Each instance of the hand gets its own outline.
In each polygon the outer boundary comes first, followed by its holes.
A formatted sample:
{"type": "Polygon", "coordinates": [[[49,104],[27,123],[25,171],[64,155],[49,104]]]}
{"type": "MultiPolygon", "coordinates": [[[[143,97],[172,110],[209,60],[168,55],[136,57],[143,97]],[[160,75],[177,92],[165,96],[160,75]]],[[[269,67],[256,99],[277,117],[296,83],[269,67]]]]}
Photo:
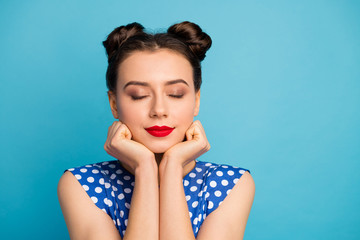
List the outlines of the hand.
{"type": "Polygon", "coordinates": [[[133,138],[130,131],[126,125],[119,121],[114,121],[112,125],[108,128],[108,132],[107,139],[104,145],[104,148],[107,153],[117,159],[127,167],[130,168],[129,171],[134,174],[136,169],[141,165],[147,163],[149,161],[153,161],[153,164],[156,164],[154,153],[152,152],[142,144],[130,139],[133,138]]]}
{"type": "MultiPolygon", "coordinates": [[[[163,159],[160,164],[160,165],[164,165],[168,162],[174,162],[178,165],[182,166],[183,168],[189,163],[197,158],[206,152],[210,149],[210,145],[206,137],[205,132],[202,125],[199,120],[195,120],[186,132],[186,141],[181,142],[173,146],[167,150],[164,154],[163,159]]],[[[159,166],[159,169],[164,167],[159,166]]]]}

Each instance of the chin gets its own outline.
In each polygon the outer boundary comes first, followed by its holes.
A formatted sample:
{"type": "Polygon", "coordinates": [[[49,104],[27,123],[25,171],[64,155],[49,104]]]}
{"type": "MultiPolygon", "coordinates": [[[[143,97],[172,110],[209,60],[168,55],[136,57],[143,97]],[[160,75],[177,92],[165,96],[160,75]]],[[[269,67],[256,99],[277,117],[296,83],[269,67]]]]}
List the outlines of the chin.
{"type": "Polygon", "coordinates": [[[163,138],[155,139],[147,139],[143,141],[137,141],[139,142],[148,148],[151,152],[159,154],[160,153],[164,153],[173,146],[185,140],[185,133],[184,136],[180,136],[172,137],[167,139],[163,138]]]}
{"type": "Polygon", "coordinates": [[[167,151],[171,146],[167,145],[163,146],[150,145],[152,146],[147,146],[148,149],[154,153],[163,153],[167,151]]]}
{"type": "Polygon", "coordinates": [[[155,141],[145,145],[148,149],[154,153],[164,153],[173,146],[180,142],[181,141],[175,141],[177,142],[172,141],[158,142],[155,142],[155,141]]]}

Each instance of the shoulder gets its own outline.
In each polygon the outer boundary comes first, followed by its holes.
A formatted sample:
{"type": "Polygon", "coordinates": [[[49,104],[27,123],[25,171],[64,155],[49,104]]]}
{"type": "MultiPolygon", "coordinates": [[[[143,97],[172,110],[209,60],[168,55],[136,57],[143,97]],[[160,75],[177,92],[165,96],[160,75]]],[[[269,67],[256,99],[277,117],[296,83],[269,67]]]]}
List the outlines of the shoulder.
{"type": "Polygon", "coordinates": [[[93,202],[99,208],[105,212],[112,216],[110,209],[114,205],[114,200],[110,200],[115,197],[115,192],[123,192],[124,188],[129,188],[134,180],[132,175],[125,170],[117,160],[112,161],[108,161],[85,165],[83,166],[67,169],[66,172],[71,172],[93,202]]]}
{"type": "Polygon", "coordinates": [[[197,161],[196,167],[201,168],[206,171],[205,172],[205,173],[208,177],[212,176],[212,178],[220,177],[225,178],[231,178],[235,179],[241,177],[245,172],[249,172],[250,174],[250,170],[236,166],[234,166],[227,164],[222,164],[211,162],[207,162],[201,161],[197,161]]]}
{"type": "Polygon", "coordinates": [[[255,193],[255,184],[254,180],[252,176],[249,172],[245,172],[240,179],[234,186],[231,194],[233,195],[232,198],[236,200],[232,202],[234,203],[240,199],[242,199],[242,201],[249,209],[250,210],[254,197],[255,193]]]}
{"type": "Polygon", "coordinates": [[[57,188],[57,192],[59,201],[70,236],[71,239],[84,239],[82,238],[93,239],[97,236],[101,236],[106,235],[113,238],[120,239],[120,237],[114,224],[110,217],[103,211],[97,207],[87,193],[83,186],[79,182],[77,177],[69,171],[65,171],[59,180],[57,188]]]}
{"type": "Polygon", "coordinates": [[[226,164],[222,164],[210,163],[212,164],[207,166],[210,168],[207,175],[208,190],[213,191],[215,196],[222,200],[219,205],[221,204],[230,193],[234,196],[235,195],[240,198],[244,198],[251,197],[255,192],[255,183],[248,169],[230,165],[226,164]],[[219,197],[223,195],[223,199],[219,197]]]}
{"type": "Polygon", "coordinates": [[[242,182],[247,182],[247,179],[243,180],[245,178],[252,178],[248,169],[238,167],[225,164],[220,164],[207,162],[203,162],[199,165],[206,167],[204,175],[205,187],[206,196],[208,203],[210,206],[209,210],[207,214],[209,214],[219,206],[225,198],[234,188],[235,185],[241,185],[237,184],[241,178],[242,182]],[[213,204],[214,208],[210,208],[213,204]]]}
{"type": "Polygon", "coordinates": [[[226,217],[230,227],[232,225],[234,230],[238,226],[243,226],[245,231],[245,226],[252,206],[255,194],[255,183],[250,173],[249,172],[245,172],[238,181],[225,199],[221,205],[217,210],[217,214],[216,214],[218,218],[225,221],[226,217]]]}
{"type": "Polygon", "coordinates": [[[236,237],[242,239],[249,214],[253,203],[255,192],[255,184],[249,170],[237,167],[226,165],[215,164],[214,168],[207,181],[209,183],[207,197],[208,208],[213,206],[214,209],[208,210],[208,215],[201,228],[199,235],[199,239],[228,239],[236,237]],[[212,229],[218,229],[215,231],[212,229]]]}

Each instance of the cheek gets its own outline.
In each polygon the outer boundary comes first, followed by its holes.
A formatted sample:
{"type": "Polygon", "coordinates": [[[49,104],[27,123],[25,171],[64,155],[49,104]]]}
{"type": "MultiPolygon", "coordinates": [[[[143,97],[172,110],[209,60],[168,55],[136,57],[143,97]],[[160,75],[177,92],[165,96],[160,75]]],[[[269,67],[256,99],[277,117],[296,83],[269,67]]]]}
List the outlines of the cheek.
{"type": "Polygon", "coordinates": [[[133,107],[133,105],[126,102],[127,101],[123,101],[121,102],[123,103],[118,105],[119,119],[128,126],[134,123],[136,123],[136,121],[141,119],[140,117],[142,112],[140,108],[138,107],[133,107]]]}
{"type": "Polygon", "coordinates": [[[187,126],[189,127],[193,121],[194,115],[194,109],[195,105],[193,101],[190,101],[186,104],[182,104],[173,109],[174,110],[173,115],[177,120],[178,123],[182,125],[187,126]]]}

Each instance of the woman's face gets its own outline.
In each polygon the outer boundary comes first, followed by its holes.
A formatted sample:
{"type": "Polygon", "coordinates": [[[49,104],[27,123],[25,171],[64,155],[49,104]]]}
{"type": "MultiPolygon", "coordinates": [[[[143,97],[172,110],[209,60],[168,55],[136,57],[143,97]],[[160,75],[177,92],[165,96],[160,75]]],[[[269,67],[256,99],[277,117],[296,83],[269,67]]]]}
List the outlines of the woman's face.
{"type": "Polygon", "coordinates": [[[186,58],[176,52],[166,49],[161,49],[154,52],[144,51],[137,51],[133,53],[122,62],[119,67],[118,72],[116,95],[108,94],[113,115],[126,125],[132,133],[132,139],[144,145],[155,153],[162,153],[174,145],[184,140],[185,133],[193,122],[193,118],[198,114],[200,102],[200,90],[196,94],[194,88],[192,67],[186,58]],[[151,135],[146,129],[155,125],[160,126],[167,126],[174,129],[169,135],[161,137],[151,135]]]}

